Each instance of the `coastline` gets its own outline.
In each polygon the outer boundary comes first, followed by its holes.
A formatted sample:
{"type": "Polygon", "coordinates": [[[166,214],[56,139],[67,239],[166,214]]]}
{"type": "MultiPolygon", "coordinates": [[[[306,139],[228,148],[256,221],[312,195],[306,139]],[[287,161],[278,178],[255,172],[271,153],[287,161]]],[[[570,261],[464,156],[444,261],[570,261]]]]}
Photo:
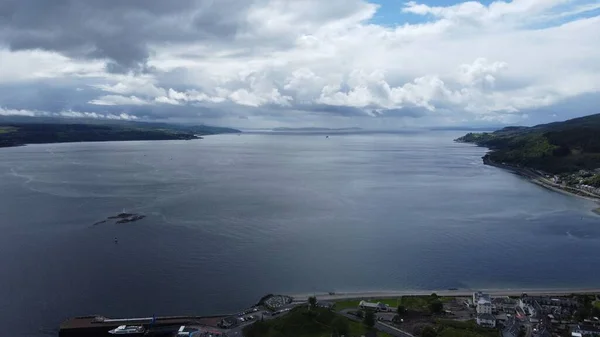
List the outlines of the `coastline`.
{"type": "Polygon", "coordinates": [[[586,288],[571,288],[559,289],[555,288],[541,289],[530,289],[526,288],[508,289],[493,289],[463,289],[451,290],[445,289],[393,291],[376,291],[354,292],[332,293],[314,293],[287,295],[293,298],[294,302],[304,302],[308,300],[308,297],[316,296],[318,300],[333,301],[340,300],[363,299],[379,299],[406,296],[426,296],[435,293],[439,296],[451,296],[455,297],[470,296],[475,292],[481,291],[489,294],[493,296],[520,296],[525,293],[525,294],[537,296],[567,296],[573,294],[600,294],[600,289],[596,288],[584,289],[586,288]]]}
{"type": "MultiPolygon", "coordinates": [[[[529,169],[516,167],[509,165],[496,163],[486,157],[483,157],[483,163],[486,165],[493,166],[505,170],[523,177],[529,181],[540,186],[556,192],[585,199],[596,202],[600,204],[600,197],[589,192],[572,187],[563,186],[551,182],[542,176],[529,169]]],[[[592,211],[600,216],[600,208],[592,210],[592,211]]]]}
{"type": "Polygon", "coordinates": [[[101,140],[69,141],[40,142],[26,143],[21,143],[12,145],[4,146],[0,146],[0,149],[12,148],[17,147],[23,147],[31,145],[61,144],[84,143],[95,143],[118,142],[127,142],[150,141],[168,141],[183,140],[187,141],[192,140],[202,140],[206,136],[194,135],[194,138],[176,138],[154,139],[113,139],[101,140]]]}

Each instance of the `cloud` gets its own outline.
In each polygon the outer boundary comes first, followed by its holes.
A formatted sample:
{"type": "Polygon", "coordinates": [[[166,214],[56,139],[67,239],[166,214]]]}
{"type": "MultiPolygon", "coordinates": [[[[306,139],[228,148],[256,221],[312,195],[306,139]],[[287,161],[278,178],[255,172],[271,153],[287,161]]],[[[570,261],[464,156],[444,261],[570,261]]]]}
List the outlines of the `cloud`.
{"type": "MultiPolygon", "coordinates": [[[[0,105],[12,110],[60,112],[75,111],[190,121],[209,119],[218,124],[230,122],[253,126],[312,123],[325,123],[369,126],[436,125],[459,123],[524,123],[554,119],[547,111],[575,98],[600,95],[600,50],[597,46],[600,21],[597,0],[520,0],[491,2],[467,1],[452,5],[431,5],[427,0],[407,2],[398,13],[385,13],[387,17],[395,17],[396,23],[380,24],[377,20],[380,7],[365,0],[298,1],[276,0],[183,0],[170,3],[159,0],[99,1],[85,0],[59,0],[51,4],[43,0],[5,0],[0,4],[0,105]]],[[[576,104],[565,114],[564,118],[597,112],[588,104],[576,104]]]]}
{"type": "Polygon", "coordinates": [[[126,105],[124,106],[131,105],[147,105],[151,103],[135,96],[106,95],[90,101],[89,104],[100,105],[113,106],[126,105]]]}
{"type": "Polygon", "coordinates": [[[7,109],[0,107],[0,115],[3,116],[26,116],[33,117],[37,115],[34,111],[19,109],[7,109]]]}
{"type": "Polygon", "coordinates": [[[0,5],[0,36],[12,50],[24,50],[39,49],[56,52],[72,57],[108,60],[107,69],[119,72],[130,70],[147,70],[146,63],[150,57],[152,44],[170,41],[182,43],[192,41],[212,42],[232,38],[243,21],[239,19],[246,13],[249,5],[242,1],[223,0],[215,1],[189,0],[180,0],[173,2],[158,0],[103,1],[87,0],[62,0],[49,2],[45,0],[4,0],[0,5]]]}
{"type": "Polygon", "coordinates": [[[38,117],[54,117],[77,118],[103,119],[118,120],[137,120],[138,117],[126,113],[114,114],[109,113],[107,114],[92,112],[84,112],[68,110],[67,111],[53,112],[31,110],[27,110],[7,109],[0,107],[0,116],[15,116],[38,117]]]}

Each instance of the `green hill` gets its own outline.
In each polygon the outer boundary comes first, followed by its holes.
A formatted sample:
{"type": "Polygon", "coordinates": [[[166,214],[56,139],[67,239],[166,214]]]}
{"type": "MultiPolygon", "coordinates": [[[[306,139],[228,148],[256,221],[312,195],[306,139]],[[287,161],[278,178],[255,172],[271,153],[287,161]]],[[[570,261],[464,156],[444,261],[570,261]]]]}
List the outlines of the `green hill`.
{"type": "Polygon", "coordinates": [[[368,329],[362,324],[348,319],[327,309],[317,308],[308,311],[306,306],[300,306],[293,309],[288,313],[280,317],[271,320],[259,321],[245,328],[244,329],[244,336],[250,337],[329,337],[343,335],[350,337],[357,337],[367,335],[383,337],[390,336],[387,334],[368,329]]]}
{"type": "Polygon", "coordinates": [[[554,174],[569,173],[582,170],[591,171],[600,167],[600,114],[597,114],[565,121],[528,127],[509,127],[490,133],[470,133],[455,140],[459,142],[474,143],[478,145],[487,147],[491,150],[483,159],[498,163],[502,163],[520,167],[531,168],[554,174]]]}
{"type": "Polygon", "coordinates": [[[241,131],[234,129],[201,125],[183,125],[160,123],[152,123],[121,121],[71,120],[61,119],[41,119],[28,117],[24,118],[5,118],[0,118],[0,147],[8,147],[29,144],[75,142],[122,141],[147,140],[187,140],[201,138],[198,136],[226,133],[237,133],[241,131]]]}

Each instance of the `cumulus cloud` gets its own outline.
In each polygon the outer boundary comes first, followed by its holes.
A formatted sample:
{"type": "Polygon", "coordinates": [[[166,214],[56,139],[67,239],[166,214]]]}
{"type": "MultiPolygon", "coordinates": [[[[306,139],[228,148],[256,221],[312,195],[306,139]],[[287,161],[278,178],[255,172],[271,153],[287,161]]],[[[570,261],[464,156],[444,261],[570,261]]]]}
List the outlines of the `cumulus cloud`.
{"type": "MultiPolygon", "coordinates": [[[[427,1],[409,1],[387,16],[395,18],[395,24],[380,24],[377,19],[381,7],[366,0],[295,1],[283,0],[223,1],[185,0],[169,3],[159,0],[104,1],[82,0],[63,0],[51,3],[43,0],[7,0],[0,3],[0,87],[11,94],[0,95],[0,104],[13,111],[31,111],[31,101],[40,100],[33,110],[57,113],[68,111],[87,111],[91,114],[145,116],[191,121],[206,118],[255,126],[291,123],[341,123],[379,126],[385,119],[385,125],[475,123],[538,123],[553,118],[548,109],[579,97],[600,95],[599,3],[593,0],[520,0],[491,2],[467,1],[448,6],[432,5],[427,1]],[[43,80],[64,83],[50,95],[21,89],[36,86],[43,80]]],[[[579,105],[568,112],[573,116],[596,112],[586,105],[579,105]]]]}

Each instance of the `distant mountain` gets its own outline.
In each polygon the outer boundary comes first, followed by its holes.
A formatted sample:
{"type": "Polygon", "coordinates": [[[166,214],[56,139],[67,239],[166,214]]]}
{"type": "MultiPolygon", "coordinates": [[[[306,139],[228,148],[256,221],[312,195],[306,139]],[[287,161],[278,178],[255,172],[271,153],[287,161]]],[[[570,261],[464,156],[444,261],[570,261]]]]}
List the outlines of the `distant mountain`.
{"type": "Polygon", "coordinates": [[[507,127],[491,133],[469,133],[455,141],[473,143],[492,149],[483,159],[498,163],[504,163],[516,166],[536,169],[551,173],[564,173],[582,170],[592,170],[600,168],[600,114],[530,127],[507,127]]]}
{"type": "Polygon", "coordinates": [[[343,132],[352,131],[360,131],[363,129],[361,128],[356,127],[344,128],[332,128],[310,127],[304,127],[296,128],[284,127],[281,127],[277,128],[273,128],[272,131],[279,132],[336,132],[345,131],[343,132]]]}
{"type": "Polygon", "coordinates": [[[29,144],[70,142],[124,141],[143,140],[184,140],[197,139],[201,136],[225,133],[237,133],[242,132],[235,129],[202,125],[185,125],[161,123],[152,123],[128,121],[100,120],[60,118],[49,118],[10,116],[1,116],[0,121],[0,147],[5,147],[29,144]]]}

